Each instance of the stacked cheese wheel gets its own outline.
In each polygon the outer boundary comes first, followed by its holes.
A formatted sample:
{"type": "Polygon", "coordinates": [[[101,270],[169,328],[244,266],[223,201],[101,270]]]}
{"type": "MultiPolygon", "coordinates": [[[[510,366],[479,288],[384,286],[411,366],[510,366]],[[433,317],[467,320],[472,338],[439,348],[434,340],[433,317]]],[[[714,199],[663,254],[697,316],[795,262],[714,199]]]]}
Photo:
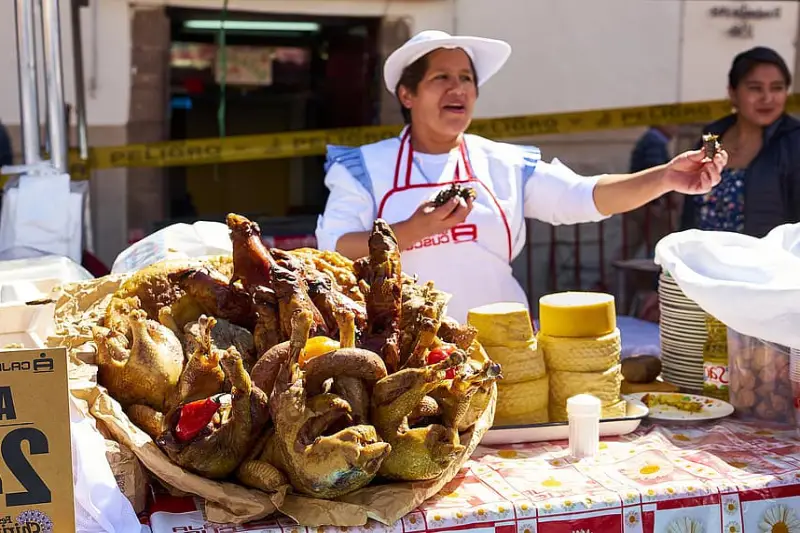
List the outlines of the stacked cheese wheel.
{"type": "Polygon", "coordinates": [[[620,364],[621,342],[620,333],[616,326],[614,298],[610,294],[585,292],[565,292],[543,296],[540,300],[538,341],[544,355],[549,376],[549,418],[551,422],[567,421],[566,405],[568,398],[578,394],[592,394],[602,402],[601,418],[614,418],[626,416],[626,403],[620,399],[620,388],[622,379],[620,364]]]}
{"type": "Polygon", "coordinates": [[[501,365],[503,378],[498,384],[498,394],[494,426],[524,425],[548,422],[548,388],[549,384],[544,360],[533,332],[532,323],[528,310],[524,305],[516,303],[496,303],[469,310],[467,322],[478,330],[478,339],[491,359],[501,365]]]}

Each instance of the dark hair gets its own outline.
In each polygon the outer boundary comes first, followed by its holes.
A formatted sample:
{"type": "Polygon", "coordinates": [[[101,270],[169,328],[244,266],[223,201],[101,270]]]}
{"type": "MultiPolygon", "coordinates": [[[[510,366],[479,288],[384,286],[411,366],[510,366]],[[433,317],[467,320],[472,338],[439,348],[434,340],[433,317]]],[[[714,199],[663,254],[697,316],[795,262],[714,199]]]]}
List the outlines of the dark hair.
{"type": "MultiPolygon", "coordinates": [[[[415,94],[421,81],[424,78],[429,66],[429,57],[435,50],[424,55],[406,67],[401,74],[400,78],[395,89],[395,93],[399,104],[405,125],[411,124],[411,114],[410,109],[406,108],[400,99],[399,90],[402,85],[415,94]]],[[[477,93],[478,83],[478,78],[472,58],[468,56],[470,67],[473,73],[473,80],[475,84],[477,93]]]]}
{"type": "Polygon", "coordinates": [[[758,65],[767,64],[773,65],[778,68],[782,75],[787,86],[791,85],[791,74],[783,58],[774,50],[767,47],[759,46],[740,53],[733,60],[728,76],[729,86],[735,89],[744,78],[758,65]]]}

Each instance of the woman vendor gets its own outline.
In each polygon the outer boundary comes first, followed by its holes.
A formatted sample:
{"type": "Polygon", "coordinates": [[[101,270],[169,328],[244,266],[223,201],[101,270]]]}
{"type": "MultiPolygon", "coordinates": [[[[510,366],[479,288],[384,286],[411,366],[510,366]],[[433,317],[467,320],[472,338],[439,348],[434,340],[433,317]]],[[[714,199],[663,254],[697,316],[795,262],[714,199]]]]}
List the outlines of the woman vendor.
{"type": "Polygon", "coordinates": [[[728,74],[728,94],[735,112],[705,127],[704,132],[720,135],[720,141],[730,155],[730,160],[722,175],[721,185],[710,192],[685,199],[680,229],[692,229],[730,231],[761,237],[778,225],[800,222],[800,122],[786,114],[785,110],[791,84],[791,74],[785,62],[778,53],[768,47],[755,47],[739,54],[734,58],[728,74]]]}
{"type": "Polygon", "coordinates": [[[377,217],[391,224],[401,246],[403,270],[423,282],[432,280],[437,288],[452,294],[447,314],[463,323],[470,308],[498,301],[527,302],[525,293],[512,275],[511,261],[521,252],[526,241],[525,217],[555,224],[572,224],[598,221],[636,208],[671,191],[701,195],[718,183],[728,155],[722,150],[709,162],[701,151],[685,152],[666,164],[632,174],[581,177],[560,162],[542,162],[538,148],[497,142],[465,133],[471,121],[479,88],[505,64],[512,50],[507,42],[479,37],[451,36],[445,32],[429,30],[416,35],[388,57],[384,66],[385,87],[399,99],[406,125],[398,137],[355,148],[329,145],[325,183],[331,192],[324,213],[319,219],[316,234],[319,248],[335,250],[352,259],[367,255],[369,230],[377,217]],[[430,200],[439,192],[456,182],[476,189],[476,198],[455,197],[438,207],[430,200]]]}

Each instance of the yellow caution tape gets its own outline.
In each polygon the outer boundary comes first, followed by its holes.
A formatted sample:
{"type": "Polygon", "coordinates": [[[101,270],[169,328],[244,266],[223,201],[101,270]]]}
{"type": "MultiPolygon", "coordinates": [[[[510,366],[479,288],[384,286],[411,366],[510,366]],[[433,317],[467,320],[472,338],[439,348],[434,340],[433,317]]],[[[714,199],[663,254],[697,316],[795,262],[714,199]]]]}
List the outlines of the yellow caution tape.
{"type": "MultiPolygon", "coordinates": [[[[111,147],[96,147],[91,149],[88,163],[79,161],[76,150],[69,154],[74,179],[86,179],[90,170],[138,167],[162,167],[198,165],[320,155],[324,155],[328,144],[357,146],[374,142],[397,135],[402,126],[394,125],[307,131],[162,142],[111,147]]],[[[469,131],[491,139],[505,139],[544,135],[553,135],[628,128],[664,124],[708,123],[731,113],[731,107],[727,99],[664,105],[646,106],[474,120],[469,131]]],[[[800,112],[800,95],[792,95],[787,104],[787,113],[800,112]]]]}

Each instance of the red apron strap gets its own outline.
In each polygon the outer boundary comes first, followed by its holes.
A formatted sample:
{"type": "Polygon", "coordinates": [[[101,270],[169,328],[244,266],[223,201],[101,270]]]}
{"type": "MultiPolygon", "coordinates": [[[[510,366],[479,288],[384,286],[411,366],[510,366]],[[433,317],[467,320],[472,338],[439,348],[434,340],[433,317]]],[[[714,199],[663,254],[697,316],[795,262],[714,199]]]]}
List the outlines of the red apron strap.
{"type": "MultiPolygon", "coordinates": [[[[393,186],[392,190],[396,190],[399,186],[399,179],[400,167],[402,159],[402,156],[406,141],[409,139],[410,131],[410,127],[406,129],[406,130],[400,140],[400,146],[396,162],[396,165],[394,175],[393,186]]],[[[409,141],[409,150],[411,149],[409,141]]]]}

